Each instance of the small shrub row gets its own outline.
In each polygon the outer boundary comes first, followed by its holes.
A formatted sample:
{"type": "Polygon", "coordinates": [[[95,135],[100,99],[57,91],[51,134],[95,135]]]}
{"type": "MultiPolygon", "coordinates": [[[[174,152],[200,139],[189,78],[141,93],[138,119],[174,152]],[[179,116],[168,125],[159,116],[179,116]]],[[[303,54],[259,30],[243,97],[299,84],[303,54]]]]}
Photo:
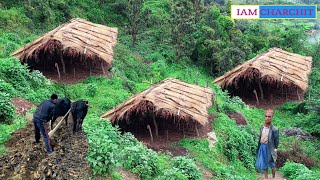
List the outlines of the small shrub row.
{"type": "Polygon", "coordinates": [[[84,125],[84,129],[87,134],[89,143],[89,153],[88,151],[87,159],[94,173],[107,176],[118,167],[122,167],[130,171],[139,175],[143,179],[159,179],[167,177],[171,175],[184,179],[202,179],[202,175],[193,160],[183,157],[179,157],[173,158],[168,164],[167,161],[168,157],[157,153],[147,148],[135,138],[132,134],[128,133],[121,135],[119,131],[111,125],[111,124],[108,120],[98,119],[98,117],[89,117],[84,125]]]}

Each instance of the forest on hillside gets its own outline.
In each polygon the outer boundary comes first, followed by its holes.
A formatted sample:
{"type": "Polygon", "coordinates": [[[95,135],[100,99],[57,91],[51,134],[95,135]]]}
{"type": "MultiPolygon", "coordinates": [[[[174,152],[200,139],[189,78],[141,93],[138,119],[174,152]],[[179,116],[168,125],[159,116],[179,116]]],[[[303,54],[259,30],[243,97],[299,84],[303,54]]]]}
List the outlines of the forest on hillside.
{"type": "MultiPolygon", "coordinates": [[[[230,18],[230,5],[234,2],[225,0],[98,0],[94,1],[84,0],[0,0],[0,161],[0,178],[9,179],[14,177],[31,179],[48,178],[60,178],[97,179],[101,178],[124,179],[128,178],[145,179],[259,179],[260,175],[255,171],[256,151],[260,127],[263,123],[264,109],[248,105],[240,98],[229,93],[213,82],[218,77],[239,65],[274,47],[280,48],[288,52],[312,57],[312,70],[308,80],[308,87],[302,102],[287,102],[274,108],[276,113],[273,122],[280,130],[279,163],[277,170],[281,176],[287,179],[320,179],[320,61],[319,18],[315,20],[234,20],[230,18]],[[166,148],[170,153],[154,148],[149,148],[130,133],[121,133],[118,127],[100,118],[102,114],[122,103],[132,96],[141,92],[162,81],[168,78],[175,78],[184,82],[210,88],[215,94],[215,101],[209,112],[214,119],[208,127],[217,134],[218,141],[212,149],[208,148],[207,138],[183,138],[166,148]],[[91,76],[76,83],[69,84],[52,81],[38,70],[31,70],[11,53],[73,18],[81,18],[91,22],[117,28],[118,32],[117,43],[114,49],[112,66],[109,77],[99,76],[91,76]],[[29,164],[29,159],[34,156],[33,147],[20,145],[7,147],[9,142],[14,144],[14,134],[20,133],[29,138],[19,137],[26,143],[33,138],[33,130],[27,117],[17,112],[12,99],[21,98],[33,105],[49,98],[52,93],[75,100],[86,99],[91,103],[83,128],[85,135],[73,136],[64,129],[60,134],[65,140],[76,139],[77,145],[74,154],[63,156],[62,150],[55,158],[70,158],[60,165],[43,154],[37,158],[44,159],[39,165],[29,164]],[[242,114],[249,124],[239,127],[229,114],[242,114]],[[311,139],[287,135],[285,130],[297,128],[311,139]],[[82,173],[72,173],[77,162],[81,162],[82,173]],[[72,160],[78,153],[85,158],[72,160]],[[8,162],[13,157],[20,157],[13,162],[8,162]],[[31,167],[24,170],[25,163],[31,167]],[[47,167],[52,162],[56,167],[47,167]],[[14,171],[6,171],[10,166],[14,171]],[[20,152],[24,147],[26,152],[20,152]],[[174,155],[177,150],[179,155],[174,155]]],[[[67,141],[59,144],[71,148],[67,141]]],[[[33,106],[26,114],[35,112],[33,106]]],[[[318,3],[314,1],[302,2],[307,4],[318,3]]],[[[279,1],[269,1],[271,5],[279,1]]]]}

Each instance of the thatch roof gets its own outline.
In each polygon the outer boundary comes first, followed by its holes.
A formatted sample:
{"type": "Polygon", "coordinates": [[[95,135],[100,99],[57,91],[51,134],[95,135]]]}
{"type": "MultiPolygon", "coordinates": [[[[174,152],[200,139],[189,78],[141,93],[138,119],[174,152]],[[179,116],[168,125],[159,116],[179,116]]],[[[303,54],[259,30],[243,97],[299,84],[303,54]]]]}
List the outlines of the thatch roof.
{"type": "Polygon", "coordinates": [[[116,28],[113,28],[98,24],[93,23],[79,18],[75,18],[63,24],[49,32],[41,36],[35,40],[27,44],[23,47],[17,50],[13,53],[11,55],[19,58],[20,60],[25,62],[30,57],[36,58],[41,50],[49,51],[53,51],[54,48],[61,48],[63,54],[71,54],[74,56],[79,56],[80,53],[85,59],[89,59],[94,60],[99,59],[105,61],[110,67],[113,59],[113,48],[117,42],[117,36],[118,32],[116,28]]]}
{"type": "Polygon", "coordinates": [[[178,120],[193,121],[203,125],[207,123],[209,118],[208,109],[212,104],[213,92],[210,88],[206,88],[195,85],[189,84],[173,78],[169,78],[164,80],[144,91],[131,97],[130,99],[110,110],[101,116],[101,117],[109,119],[113,123],[117,122],[117,121],[126,119],[130,117],[130,113],[134,113],[137,109],[141,110],[141,108],[148,109],[146,106],[150,105],[150,102],[153,107],[153,112],[158,116],[168,118],[175,118],[178,122],[178,120]]]}
{"type": "Polygon", "coordinates": [[[290,86],[294,85],[300,88],[301,90],[306,91],[308,87],[308,77],[311,71],[312,61],[312,57],[308,57],[299,55],[294,53],[290,53],[281,49],[277,48],[271,48],[265,52],[242,64],[236,67],[222,76],[214,80],[214,82],[224,88],[233,84],[236,84],[238,80],[242,77],[246,78],[253,79],[256,74],[253,72],[259,72],[262,81],[267,82],[279,82],[286,85],[290,86]]]}

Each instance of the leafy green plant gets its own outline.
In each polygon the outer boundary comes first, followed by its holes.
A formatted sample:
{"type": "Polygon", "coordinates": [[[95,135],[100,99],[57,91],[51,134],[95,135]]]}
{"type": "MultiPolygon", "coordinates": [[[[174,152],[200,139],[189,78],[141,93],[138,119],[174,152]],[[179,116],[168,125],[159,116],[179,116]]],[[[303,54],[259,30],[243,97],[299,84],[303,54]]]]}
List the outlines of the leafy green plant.
{"type": "Polygon", "coordinates": [[[291,112],[293,114],[302,113],[307,114],[308,112],[308,111],[306,107],[306,102],[299,102],[301,103],[295,102],[288,102],[284,103],[281,107],[281,110],[291,112]]]}
{"type": "MultiPolygon", "coordinates": [[[[236,126],[235,122],[233,120],[229,119],[229,117],[224,114],[220,113],[215,121],[214,126],[215,129],[218,129],[218,133],[220,132],[224,132],[224,135],[220,137],[224,139],[222,146],[223,146],[225,150],[225,154],[231,162],[232,161],[240,160],[242,161],[244,166],[250,170],[254,170],[255,159],[256,153],[256,145],[254,133],[250,128],[250,127],[243,128],[236,126]]],[[[219,137],[219,133],[218,136],[219,137]]]]}
{"type": "Polygon", "coordinates": [[[117,131],[113,130],[113,129],[109,121],[102,120],[100,121],[91,121],[90,126],[86,125],[84,128],[88,135],[88,139],[90,147],[88,152],[87,159],[91,166],[95,175],[97,173],[108,176],[116,166],[117,153],[115,153],[119,147],[115,142],[115,141],[119,135],[117,131]]]}
{"type": "Polygon", "coordinates": [[[1,92],[0,93],[0,123],[8,123],[12,122],[14,116],[15,110],[15,109],[11,103],[10,100],[10,96],[8,94],[1,92]]]}
{"type": "Polygon", "coordinates": [[[157,179],[154,180],[164,180],[162,179],[171,180],[177,180],[175,179],[184,180],[188,180],[188,177],[179,171],[179,169],[175,168],[169,168],[171,169],[166,169],[163,173],[163,174],[155,178],[157,179]]]}
{"type": "Polygon", "coordinates": [[[312,171],[302,164],[291,162],[286,162],[285,164],[280,170],[283,174],[284,176],[288,177],[293,180],[316,180],[320,178],[320,172],[312,171]]]}
{"type": "Polygon", "coordinates": [[[90,97],[94,97],[96,95],[97,91],[97,85],[93,84],[94,83],[89,83],[88,85],[87,83],[86,94],[90,97]]]}
{"type": "Polygon", "coordinates": [[[122,157],[124,161],[123,164],[126,169],[131,169],[132,172],[139,174],[141,178],[146,179],[151,179],[157,175],[160,171],[157,160],[158,156],[155,152],[151,150],[144,147],[141,143],[137,143],[136,146],[125,146],[122,152],[122,157]]]}
{"type": "Polygon", "coordinates": [[[187,179],[194,180],[203,179],[202,175],[193,160],[187,158],[182,156],[177,156],[179,157],[175,157],[172,159],[173,167],[177,168],[179,172],[187,177],[187,179]]]}
{"type": "Polygon", "coordinates": [[[14,97],[16,95],[16,91],[11,84],[4,81],[5,80],[0,79],[0,92],[2,92],[7,94],[11,97],[14,97]]]}

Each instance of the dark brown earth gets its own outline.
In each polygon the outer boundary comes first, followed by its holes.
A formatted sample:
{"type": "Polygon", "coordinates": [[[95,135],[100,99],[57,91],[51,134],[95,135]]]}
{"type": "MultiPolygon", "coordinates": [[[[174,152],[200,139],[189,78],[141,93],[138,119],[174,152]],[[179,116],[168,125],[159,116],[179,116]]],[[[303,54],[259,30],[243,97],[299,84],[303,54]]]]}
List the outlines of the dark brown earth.
{"type": "Polygon", "coordinates": [[[246,119],[241,113],[237,112],[235,113],[229,113],[227,114],[229,118],[235,120],[237,125],[247,125],[248,123],[246,119]]]}
{"type": "Polygon", "coordinates": [[[22,179],[26,180],[33,179],[88,179],[89,170],[89,166],[85,159],[88,147],[88,143],[85,134],[81,132],[75,135],[72,134],[71,124],[69,118],[69,125],[67,128],[63,122],[62,126],[57,131],[52,143],[55,152],[52,156],[48,157],[45,150],[42,137],[39,144],[34,144],[34,139],[33,126],[30,120],[26,127],[21,129],[13,133],[11,138],[5,143],[8,149],[6,154],[0,158],[0,179],[22,179]]]}
{"type": "Polygon", "coordinates": [[[283,166],[288,161],[292,161],[298,163],[304,164],[306,167],[311,168],[316,164],[315,160],[312,159],[306,155],[301,152],[297,151],[296,151],[290,150],[292,151],[279,151],[278,154],[277,162],[276,166],[279,168],[283,166]]]}
{"type": "Polygon", "coordinates": [[[290,96],[288,95],[287,97],[281,96],[280,95],[275,97],[271,100],[270,98],[266,98],[262,100],[263,99],[259,99],[259,103],[258,105],[256,99],[243,97],[241,98],[243,101],[244,102],[251,107],[254,107],[264,109],[273,109],[282,105],[287,102],[301,102],[303,101],[303,97],[302,96],[300,100],[296,98],[298,97],[292,96],[294,95],[290,96]]]}
{"type": "Polygon", "coordinates": [[[168,133],[168,137],[165,132],[159,132],[159,136],[157,137],[156,137],[153,132],[154,140],[152,144],[151,139],[149,132],[145,131],[139,133],[131,132],[136,138],[149,148],[159,152],[169,152],[174,156],[184,156],[188,154],[189,154],[187,150],[181,147],[177,147],[173,146],[173,145],[181,140],[181,139],[186,138],[207,138],[207,133],[208,133],[212,131],[211,125],[214,120],[215,117],[211,114],[209,118],[209,123],[201,127],[200,126],[198,130],[199,132],[199,136],[197,136],[195,129],[186,129],[184,133],[181,127],[176,126],[169,128],[168,133]]]}

